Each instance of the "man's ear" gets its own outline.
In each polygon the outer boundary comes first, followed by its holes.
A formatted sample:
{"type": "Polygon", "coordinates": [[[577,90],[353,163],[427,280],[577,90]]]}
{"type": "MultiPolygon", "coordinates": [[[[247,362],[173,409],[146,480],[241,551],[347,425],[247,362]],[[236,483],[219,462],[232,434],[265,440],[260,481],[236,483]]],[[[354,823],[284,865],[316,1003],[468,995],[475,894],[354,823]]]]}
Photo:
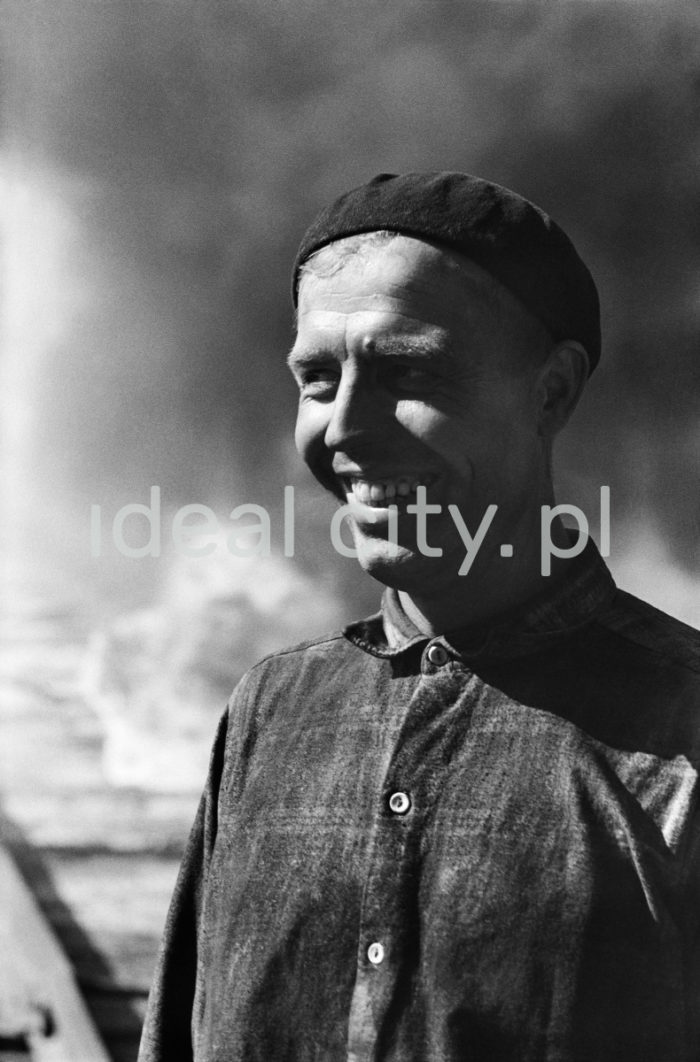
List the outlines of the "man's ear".
{"type": "Polygon", "coordinates": [[[577,404],[587,380],[589,372],[589,358],[584,348],[578,341],[566,340],[554,346],[540,371],[538,388],[539,406],[539,434],[544,437],[554,438],[567,422],[577,404]]]}

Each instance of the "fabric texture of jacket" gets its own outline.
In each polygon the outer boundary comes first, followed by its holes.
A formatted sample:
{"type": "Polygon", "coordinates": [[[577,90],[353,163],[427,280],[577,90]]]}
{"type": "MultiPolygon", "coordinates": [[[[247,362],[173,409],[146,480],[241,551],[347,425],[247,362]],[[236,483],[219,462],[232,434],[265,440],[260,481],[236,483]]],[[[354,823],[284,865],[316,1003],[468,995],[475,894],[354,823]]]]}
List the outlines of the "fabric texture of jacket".
{"type": "Polygon", "coordinates": [[[385,591],[381,613],[344,631],[267,657],[243,677],[220,724],[205,789],[173,897],[142,1040],[141,1062],[699,1062],[698,928],[700,917],[700,840],[697,775],[700,752],[700,635],[617,588],[591,542],[562,582],[491,627],[429,638],[412,626],[393,591],[385,591]]]}

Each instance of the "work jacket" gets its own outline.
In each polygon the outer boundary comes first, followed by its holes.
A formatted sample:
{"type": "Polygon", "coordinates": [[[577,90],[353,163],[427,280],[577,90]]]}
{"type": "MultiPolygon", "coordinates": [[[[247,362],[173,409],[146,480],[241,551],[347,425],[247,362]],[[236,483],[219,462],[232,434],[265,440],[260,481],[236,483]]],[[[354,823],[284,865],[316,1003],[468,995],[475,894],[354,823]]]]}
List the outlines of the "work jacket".
{"type": "Polygon", "coordinates": [[[698,1062],[700,866],[697,777],[700,729],[700,635],[617,588],[592,542],[558,584],[493,625],[428,638],[411,625],[393,591],[385,591],[381,613],[338,633],[270,656],[253,667],[239,685],[220,724],[204,793],[173,899],[143,1035],[140,1062],[698,1062]]]}

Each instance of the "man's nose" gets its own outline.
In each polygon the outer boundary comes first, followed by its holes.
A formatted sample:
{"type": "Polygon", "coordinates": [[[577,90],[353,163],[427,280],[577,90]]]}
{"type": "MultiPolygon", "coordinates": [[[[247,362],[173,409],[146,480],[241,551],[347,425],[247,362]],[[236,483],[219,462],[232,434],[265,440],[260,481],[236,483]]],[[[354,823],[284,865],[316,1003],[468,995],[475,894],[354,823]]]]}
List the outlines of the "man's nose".
{"type": "Polygon", "coordinates": [[[376,424],[379,412],[376,397],[368,380],[363,379],[362,375],[346,364],[343,369],[337,391],[333,399],[332,410],[326,430],[324,440],[327,448],[337,450],[347,450],[353,442],[365,438],[376,424]]]}

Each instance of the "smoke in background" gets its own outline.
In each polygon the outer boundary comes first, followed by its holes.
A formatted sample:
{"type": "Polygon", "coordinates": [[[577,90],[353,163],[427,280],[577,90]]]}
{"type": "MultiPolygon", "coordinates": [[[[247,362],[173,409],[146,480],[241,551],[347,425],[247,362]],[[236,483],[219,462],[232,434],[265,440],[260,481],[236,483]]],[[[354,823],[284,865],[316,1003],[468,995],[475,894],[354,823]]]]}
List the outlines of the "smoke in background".
{"type": "MultiPolygon", "coordinates": [[[[700,500],[695,473],[700,459],[700,211],[700,16],[696,5],[629,3],[455,3],[450,0],[405,0],[400,5],[318,0],[120,0],[9,0],[4,7],[4,146],[1,172],[8,295],[4,324],[4,404],[11,547],[35,573],[41,568],[90,590],[97,617],[152,603],[171,576],[171,558],[126,561],[106,544],[102,558],[89,558],[88,506],[101,504],[106,522],[126,502],[147,502],[150,485],[160,484],[165,510],[201,501],[225,516],[237,503],[254,502],[279,515],[284,483],[297,486],[297,560],[313,603],[314,579],[334,580],[338,621],[375,606],[377,588],[334,554],[328,540],[329,512],[291,450],[294,390],[283,361],[292,339],[288,270],[300,235],[317,209],[336,193],[381,171],[464,169],[514,187],[546,208],[569,232],[600,283],[605,343],[603,361],[558,451],[559,495],[596,517],[600,484],[611,485],[613,566],[627,585],[681,616],[700,623],[700,500]]],[[[312,602],[306,628],[315,628],[312,602]]]]}

